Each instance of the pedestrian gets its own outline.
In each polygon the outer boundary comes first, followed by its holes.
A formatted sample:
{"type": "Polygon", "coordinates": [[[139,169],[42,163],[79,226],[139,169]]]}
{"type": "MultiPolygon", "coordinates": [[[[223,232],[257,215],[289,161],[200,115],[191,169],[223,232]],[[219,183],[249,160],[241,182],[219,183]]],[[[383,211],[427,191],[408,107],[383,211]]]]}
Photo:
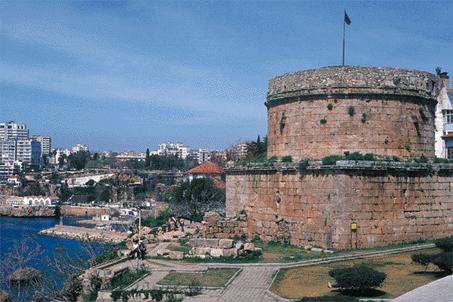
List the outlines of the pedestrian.
{"type": "Polygon", "coordinates": [[[179,219],[179,224],[182,232],[184,232],[184,219],[182,218],[179,219]]]}

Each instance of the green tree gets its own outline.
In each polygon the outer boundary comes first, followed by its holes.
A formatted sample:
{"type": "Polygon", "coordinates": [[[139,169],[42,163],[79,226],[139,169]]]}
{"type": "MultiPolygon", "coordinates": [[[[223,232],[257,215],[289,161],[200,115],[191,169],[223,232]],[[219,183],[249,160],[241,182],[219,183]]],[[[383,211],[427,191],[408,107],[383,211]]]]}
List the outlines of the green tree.
{"type": "Polygon", "coordinates": [[[145,167],[148,168],[149,168],[151,163],[150,154],[149,148],[146,149],[145,163],[145,167]]]}
{"type": "Polygon", "coordinates": [[[87,163],[90,158],[90,153],[87,151],[78,151],[78,152],[70,154],[68,158],[69,164],[69,165],[71,168],[75,168],[76,170],[80,170],[84,169],[87,163]]]}
{"type": "Polygon", "coordinates": [[[199,178],[190,182],[188,181],[182,183],[167,194],[167,199],[170,204],[170,207],[173,213],[197,221],[201,221],[206,211],[224,211],[225,207],[225,191],[216,187],[213,181],[209,178],[199,178]]]}
{"type": "Polygon", "coordinates": [[[381,272],[377,271],[370,267],[362,264],[347,268],[334,269],[329,271],[329,275],[335,279],[339,287],[343,289],[356,291],[363,292],[372,288],[380,287],[386,278],[386,274],[381,272]]]}

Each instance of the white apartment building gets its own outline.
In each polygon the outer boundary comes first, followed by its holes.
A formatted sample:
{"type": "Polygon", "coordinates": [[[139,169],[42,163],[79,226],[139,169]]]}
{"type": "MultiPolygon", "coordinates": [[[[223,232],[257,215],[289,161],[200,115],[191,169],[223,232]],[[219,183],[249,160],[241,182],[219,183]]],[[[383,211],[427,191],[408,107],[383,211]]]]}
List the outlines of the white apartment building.
{"type": "Polygon", "coordinates": [[[27,124],[23,124],[17,123],[13,121],[8,121],[10,122],[0,123],[0,140],[6,140],[13,139],[17,140],[24,139],[28,139],[29,137],[29,131],[26,125],[27,124]]]}
{"type": "Polygon", "coordinates": [[[31,138],[37,141],[41,144],[41,155],[46,155],[47,157],[50,153],[51,149],[51,139],[49,136],[39,135],[32,135],[31,138]]]}
{"type": "Polygon", "coordinates": [[[89,149],[87,145],[81,144],[76,144],[76,145],[72,147],[71,152],[74,153],[81,151],[89,151],[89,149]]]}
{"type": "Polygon", "coordinates": [[[190,148],[189,148],[183,144],[179,143],[164,143],[159,145],[159,148],[157,152],[158,155],[172,155],[185,160],[190,153],[190,148]]]}
{"type": "Polygon", "coordinates": [[[209,161],[211,158],[211,153],[206,149],[199,149],[197,153],[197,159],[199,164],[203,163],[204,162],[209,161]]]}
{"type": "Polygon", "coordinates": [[[435,153],[436,157],[453,159],[453,92],[450,86],[448,72],[439,72],[438,76],[440,80],[439,95],[437,99],[438,103],[436,107],[436,111],[435,126],[436,130],[435,135],[435,153]]]}

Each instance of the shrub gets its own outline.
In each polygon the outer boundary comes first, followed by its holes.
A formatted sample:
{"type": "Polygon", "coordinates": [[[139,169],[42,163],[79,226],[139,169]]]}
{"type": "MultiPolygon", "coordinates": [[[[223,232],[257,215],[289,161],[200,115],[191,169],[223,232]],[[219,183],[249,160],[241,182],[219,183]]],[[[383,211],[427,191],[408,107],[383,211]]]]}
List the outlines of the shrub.
{"type": "Polygon", "coordinates": [[[288,155],[287,156],[283,156],[281,160],[283,161],[281,162],[292,162],[292,156],[288,155]]]}
{"type": "Polygon", "coordinates": [[[423,155],[419,158],[415,159],[415,162],[420,163],[428,163],[428,158],[424,155],[423,155]]]}
{"type": "Polygon", "coordinates": [[[402,161],[398,158],[400,157],[394,156],[393,155],[392,160],[395,162],[399,162],[402,161]]]}
{"type": "Polygon", "coordinates": [[[431,262],[444,272],[451,273],[453,270],[453,252],[449,251],[451,252],[444,252],[440,254],[433,257],[431,262]]]}
{"type": "Polygon", "coordinates": [[[202,287],[200,281],[197,279],[193,279],[187,290],[185,294],[188,296],[196,296],[200,294],[202,290],[202,287]]]}
{"type": "Polygon", "coordinates": [[[355,108],[353,106],[349,106],[347,110],[349,115],[351,116],[351,117],[355,115],[355,108]]]}
{"type": "Polygon", "coordinates": [[[341,156],[336,155],[333,155],[325,157],[322,160],[322,164],[325,165],[335,165],[337,161],[342,159],[341,156]]]}
{"type": "Polygon", "coordinates": [[[434,159],[434,163],[450,163],[451,161],[445,158],[441,158],[435,157],[434,159]]]}
{"type": "Polygon", "coordinates": [[[346,154],[345,152],[345,159],[348,160],[363,160],[363,155],[359,152],[352,152],[354,153],[350,153],[346,154]]]}
{"type": "Polygon", "coordinates": [[[335,279],[339,287],[345,289],[356,290],[362,292],[371,288],[380,287],[386,278],[386,274],[381,272],[377,271],[370,267],[365,265],[356,265],[350,268],[333,269],[329,271],[329,275],[335,279]]]}
{"type": "Polygon", "coordinates": [[[328,104],[327,107],[327,108],[330,112],[333,108],[333,105],[332,104],[328,104]]]}
{"type": "Polygon", "coordinates": [[[306,170],[309,165],[309,161],[305,159],[306,160],[303,160],[299,161],[299,167],[298,165],[299,171],[301,171],[306,170]]]}
{"type": "Polygon", "coordinates": [[[327,120],[323,118],[323,119],[320,120],[320,124],[324,125],[325,124],[327,123],[327,120]]]}
{"type": "Polygon", "coordinates": [[[268,161],[271,162],[275,162],[279,159],[275,156],[273,156],[269,158],[268,161]]]}
{"type": "Polygon", "coordinates": [[[364,113],[363,112],[361,122],[364,123],[367,121],[367,115],[368,114],[364,113]]]}
{"type": "Polygon", "coordinates": [[[453,237],[448,237],[450,238],[445,238],[436,240],[435,243],[436,246],[446,252],[453,251],[453,237]]]}
{"type": "Polygon", "coordinates": [[[370,161],[374,161],[375,159],[375,155],[372,153],[366,153],[363,157],[364,160],[370,161]]]}
{"type": "Polygon", "coordinates": [[[431,261],[432,256],[431,255],[423,254],[414,254],[412,255],[411,256],[412,262],[416,263],[420,265],[425,266],[425,272],[427,268],[431,261]]]}

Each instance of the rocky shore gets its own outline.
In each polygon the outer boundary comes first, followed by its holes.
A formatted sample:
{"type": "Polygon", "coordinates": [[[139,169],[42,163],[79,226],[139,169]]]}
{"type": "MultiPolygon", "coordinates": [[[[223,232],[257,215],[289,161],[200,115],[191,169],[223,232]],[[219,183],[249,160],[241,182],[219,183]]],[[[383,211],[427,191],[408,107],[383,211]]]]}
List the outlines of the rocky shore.
{"type": "Polygon", "coordinates": [[[0,216],[23,217],[55,217],[58,213],[58,207],[42,206],[10,206],[2,205],[0,208],[0,216]]]}
{"type": "Polygon", "coordinates": [[[85,241],[98,241],[112,243],[119,243],[127,239],[128,234],[124,232],[120,232],[101,230],[81,227],[61,225],[57,225],[52,228],[46,229],[39,232],[40,234],[78,240],[85,241]]]}

